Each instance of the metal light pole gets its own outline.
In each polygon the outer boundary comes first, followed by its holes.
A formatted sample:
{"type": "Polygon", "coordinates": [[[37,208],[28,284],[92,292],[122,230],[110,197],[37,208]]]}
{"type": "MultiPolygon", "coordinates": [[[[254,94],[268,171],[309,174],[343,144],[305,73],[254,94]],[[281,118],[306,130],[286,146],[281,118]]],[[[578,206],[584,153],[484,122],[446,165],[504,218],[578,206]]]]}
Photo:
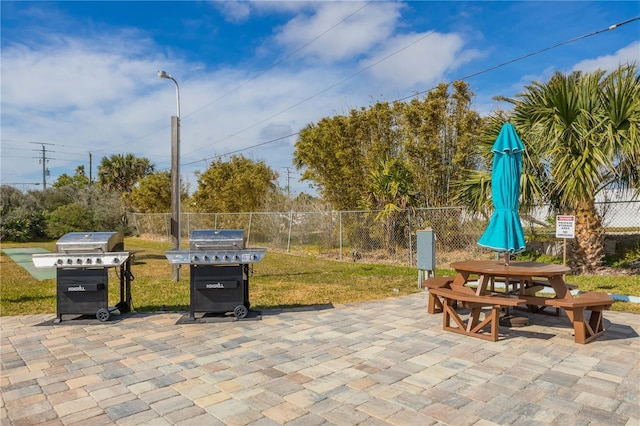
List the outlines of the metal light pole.
{"type": "MultiPolygon", "coordinates": [[[[176,88],[177,116],[171,116],[171,123],[172,134],[171,143],[171,221],[172,249],[180,249],[180,197],[181,193],[180,176],[180,108],[179,87],[178,82],[164,71],[158,71],[158,77],[172,80],[175,84],[176,88]]],[[[175,281],[179,281],[180,277],[180,264],[172,264],[172,277],[175,281]]]]}

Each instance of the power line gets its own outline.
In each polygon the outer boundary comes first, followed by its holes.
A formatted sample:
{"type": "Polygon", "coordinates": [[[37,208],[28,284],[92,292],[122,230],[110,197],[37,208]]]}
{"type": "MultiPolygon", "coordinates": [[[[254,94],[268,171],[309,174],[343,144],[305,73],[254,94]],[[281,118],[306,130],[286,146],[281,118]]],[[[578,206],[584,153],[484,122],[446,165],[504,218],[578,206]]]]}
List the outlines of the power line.
{"type": "MultiPolygon", "coordinates": [[[[622,26],[637,20],[640,20],[640,17],[636,17],[610,26],[606,28],[573,38],[539,50],[534,52],[529,53],[494,66],[478,71],[460,78],[457,80],[466,80],[508,65],[528,58],[564,45],[568,44],[593,36],[609,31],[614,30],[622,26]]],[[[412,95],[395,100],[398,101],[402,101],[416,96],[421,94],[428,93],[435,88],[432,88],[421,92],[418,92],[412,95]]]]}
{"type": "Polygon", "coordinates": [[[316,36],[300,47],[277,61],[265,69],[259,72],[232,89],[205,105],[184,116],[186,117],[191,116],[205,108],[222,99],[228,95],[238,90],[245,85],[263,75],[269,71],[306,48],[314,42],[334,29],[372,3],[373,0],[371,0],[323,32],[316,36]]]}
{"type": "MultiPolygon", "coordinates": [[[[515,58],[497,65],[489,67],[457,79],[459,81],[467,80],[474,77],[494,70],[539,54],[556,48],[571,43],[609,31],[614,30],[635,21],[640,20],[640,17],[635,17],[610,26],[606,28],[573,38],[515,58]]],[[[290,107],[227,137],[216,142],[213,144],[223,141],[252,128],[311,99],[342,83],[388,58],[394,54],[399,52],[399,50],[372,65],[361,70],[325,89],[295,104],[290,107]]],[[[422,91],[397,99],[391,102],[403,101],[431,91],[436,87],[422,91]]],[[[234,151],[233,153],[239,152],[278,141],[283,138],[279,138],[234,151]]],[[[283,137],[284,138],[299,135],[300,131],[283,137]]],[[[408,48],[410,46],[404,46],[401,50],[408,48]]],[[[186,164],[192,164],[203,160],[200,160],[195,162],[186,164]]],[[[211,158],[219,157],[218,155],[211,158]]]]}
{"type": "Polygon", "coordinates": [[[297,135],[301,132],[297,132],[292,134],[291,134],[274,139],[254,145],[243,148],[225,153],[224,154],[216,155],[209,157],[202,158],[202,159],[182,164],[182,166],[186,166],[194,164],[205,161],[208,161],[216,158],[220,158],[250,149],[269,144],[297,135]]]}
{"type": "MultiPolygon", "coordinates": [[[[216,98],[212,101],[189,113],[190,114],[183,115],[182,119],[189,117],[204,109],[231,94],[237,91],[245,85],[263,75],[288,59],[292,57],[329,32],[359,12],[374,1],[370,0],[362,6],[323,32],[316,36],[300,47],[272,64],[265,69],[253,75],[243,82],[216,98]]],[[[168,128],[164,127],[149,134],[137,138],[127,143],[128,144],[148,137],[168,128]]]]}
{"type": "Polygon", "coordinates": [[[217,141],[205,146],[199,149],[206,148],[229,139],[237,135],[253,128],[261,124],[274,118],[283,113],[291,110],[340,85],[362,73],[368,70],[417,43],[425,39],[433,34],[438,30],[447,27],[451,24],[460,20],[468,16],[473,12],[480,8],[480,6],[476,6],[469,11],[464,13],[459,16],[432,30],[427,32],[424,36],[406,45],[383,58],[359,70],[345,78],[294,104],[251,125],[243,129],[217,141]]]}

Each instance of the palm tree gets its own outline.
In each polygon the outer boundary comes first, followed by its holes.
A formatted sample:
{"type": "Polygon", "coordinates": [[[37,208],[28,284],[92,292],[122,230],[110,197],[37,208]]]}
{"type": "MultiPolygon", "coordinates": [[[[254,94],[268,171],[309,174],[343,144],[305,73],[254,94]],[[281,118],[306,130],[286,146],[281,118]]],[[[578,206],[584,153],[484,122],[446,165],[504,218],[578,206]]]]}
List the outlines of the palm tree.
{"type": "Polygon", "coordinates": [[[112,190],[123,193],[130,192],[137,181],[153,172],[154,167],[147,158],[139,158],[130,153],[125,155],[119,154],[115,154],[108,158],[103,157],[98,169],[98,181],[101,186],[108,190],[112,190]]]}
{"type": "MultiPolygon", "coordinates": [[[[548,202],[558,212],[574,214],[576,218],[576,236],[571,263],[575,272],[592,273],[602,266],[604,255],[604,230],[602,220],[595,203],[597,194],[608,187],[640,189],[640,140],[638,131],[640,124],[640,79],[635,65],[624,65],[609,74],[603,71],[589,73],[573,72],[569,74],[555,73],[547,83],[534,82],[513,99],[504,99],[515,106],[510,118],[526,146],[521,183],[522,194],[527,203],[548,202]]],[[[494,117],[487,128],[490,134],[494,132],[501,117],[494,117]]],[[[473,193],[470,189],[472,182],[462,186],[467,195],[473,193]]],[[[475,205],[483,205],[477,199],[475,205]]]]}
{"type": "Polygon", "coordinates": [[[407,215],[400,216],[407,208],[414,207],[416,193],[412,191],[413,181],[413,176],[404,163],[399,159],[393,159],[386,157],[378,161],[377,168],[369,172],[370,192],[364,204],[365,208],[373,208],[381,210],[374,219],[383,223],[387,245],[391,254],[394,253],[400,235],[405,235],[398,228],[404,224],[403,220],[407,215]]]}

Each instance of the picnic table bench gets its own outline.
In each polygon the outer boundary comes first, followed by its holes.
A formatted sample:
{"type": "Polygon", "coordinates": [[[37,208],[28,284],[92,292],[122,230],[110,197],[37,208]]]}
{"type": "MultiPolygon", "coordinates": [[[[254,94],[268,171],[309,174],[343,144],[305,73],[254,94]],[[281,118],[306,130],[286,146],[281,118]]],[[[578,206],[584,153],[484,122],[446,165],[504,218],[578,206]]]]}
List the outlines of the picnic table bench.
{"type": "Polygon", "coordinates": [[[453,277],[448,276],[444,276],[440,277],[432,276],[422,283],[423,287],[427,287],[429,289],[428,298],[428,305],[427,309],[428,313],[433,314],[443,312],[443,307],[441,299],[437,295],[431,291],[432,289],[443,288],[449,288],[454,279],[453,277]]]}
{"type": "Polygon", "coordinates": [[[576,343],[586,344],[604,333],[603,314],[603,310],[608,310],[614,301],[608,294],[595,292],[586,292],[568,299],[557,299],[549,298],[546,303],[551,306],[562,308],[568,316],[574,327],[574,337],[576,343]],[[585,311],[590,312],[588,320],[585,317],[585,311]]]}
{"type": "Polygon", "coordinates": [[[482,339],[492,341],[497,341],[499,336],[498,332],[499,328],[499,317],[500,309],[506,307],[511,307],[526,304],[524,299],[490,295],[478,295],[473,292],[462,291],[464,287],[460,289],[440,287],[429,290],[430,294],[442,298],[441,304],[443,311],[443,330],[449,331],[482,339]],[[454,305],[459,302],[465,307],[472,309],[467,319],[463,319],[457,311],[454,305]],[[484,320],[480,321],[480,314],[483,307],[491,307],[490,315],[485,316],[484,320]],[[485,327],[489,327],[490,332],[487,334],[484,330],[485,327]],[[456,324],[452,325],[452,320],[456,324]]]}

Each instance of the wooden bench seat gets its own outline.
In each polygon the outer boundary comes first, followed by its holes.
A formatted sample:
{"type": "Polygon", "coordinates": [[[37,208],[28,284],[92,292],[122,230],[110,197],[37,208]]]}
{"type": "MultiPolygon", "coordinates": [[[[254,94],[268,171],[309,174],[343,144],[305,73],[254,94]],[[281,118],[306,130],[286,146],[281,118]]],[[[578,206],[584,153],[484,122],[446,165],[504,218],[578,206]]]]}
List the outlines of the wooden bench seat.
{"type": "Polygon", "coordinates": [[[430,289],[430,293],[437,297],[442,298],[443,324],[443,330],[491,341],[498,341],[499,316],[500,308],[516,306],[527,303],[525,299],[515,298],[511,298],[500,296],[479,296],[474,293],[451,288],[442,287],[430,289]],[[472,310],[469,317],[465,320],[460,317],[454,306],[459,301],[472,310]],[[490,315],[486,316],[483,322],[479,320],[480,313],[483,307],[491,307],[490,315]],[[490,333],[483,332],[484,327],[490,327],[490,333]],[[456,326],[451,325],[452,318],[456,326]]]}
{"type": "Polygon", "coordinates": [[[431,289],[442,288],[449,288],[455,277],[446,276],[438,277],[434,276],[429,278],[421,284],[425,287],[429,289],[428,300],[428,313],[433,314],[443,312],[443,306],[440,298],[431,292],[431,289]]]}
{"type": "Polygon", "coordinates": [[[614,301],[608,294],[595,292],[588,292],[566,299],[548,299],[547,305],[564,309],[565,312],[574,326],[574,334],[576,343],[586,344],[604,333],[603,314],[603,310],[608,310],[614,301]],[[585,310],[590,312],[588,320],[585,317],[585,310]]]}

